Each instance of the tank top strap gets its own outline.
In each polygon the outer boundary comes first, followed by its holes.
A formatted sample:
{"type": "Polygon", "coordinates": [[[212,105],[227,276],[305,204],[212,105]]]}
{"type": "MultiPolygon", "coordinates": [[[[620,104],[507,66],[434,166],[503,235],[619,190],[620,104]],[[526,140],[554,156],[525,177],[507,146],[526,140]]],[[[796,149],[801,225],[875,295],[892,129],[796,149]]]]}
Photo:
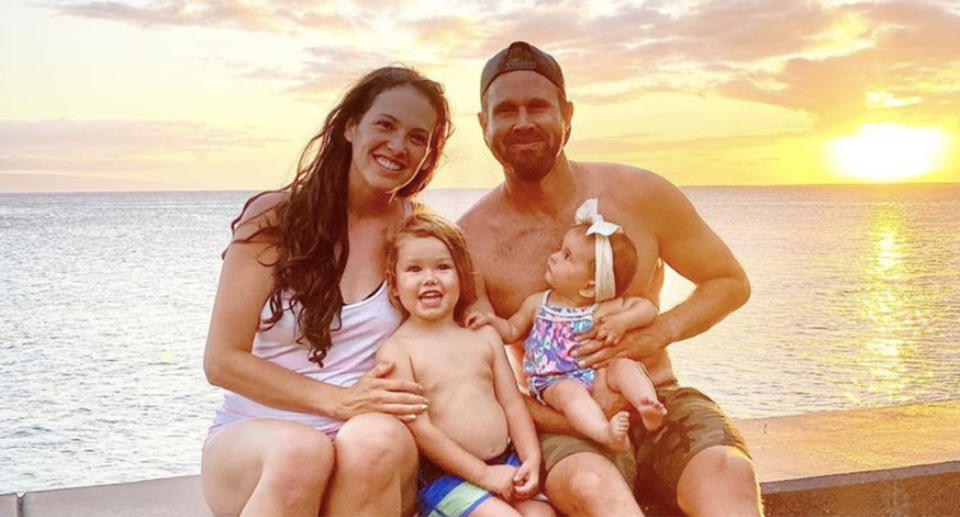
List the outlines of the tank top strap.
{"type": "Polygon", "coordinates": [[[552,289],[548,289],[546,290],[545,290],[542,296],[541,305],[547,305],[548,300],[550,295],[552,291],[552,289]]]}

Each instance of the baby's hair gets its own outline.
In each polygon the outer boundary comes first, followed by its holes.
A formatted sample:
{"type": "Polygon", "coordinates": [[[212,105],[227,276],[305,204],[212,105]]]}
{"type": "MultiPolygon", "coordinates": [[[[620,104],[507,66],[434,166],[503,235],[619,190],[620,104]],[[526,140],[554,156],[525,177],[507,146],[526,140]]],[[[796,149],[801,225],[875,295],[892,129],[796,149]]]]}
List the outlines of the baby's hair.
{"type": "MultiPolygon", "coordinates": [[[[637,253],[635,245],[622,229],[609,236],[612,250],[615,287],[615,296],[622,296],[629,286],[637,270],[637,253]]],[[[584,234],[591,224],[581,224],[574,227],[584,234]]],[[[595,245],[596,235],[588,235],[587,239],[591,245],[595,245]]],[[[595,259],[591,258],[590,268],[595,268],[595,259]]]]}
{"type": "Polygon", "coordinates": [[[434,237],[441,241],[450,252],[459,280],[460,295],[454,308],[454,320],[464,326],[467,312],[477,298],[473,263],[464,236],[457,225],[438,215],[427,212],[415,212],[403,220],[388,242],[386,258],[386,277],[391,293],[391,299],[406,318],[409,314],[396,297],[395,293],[397,284],[396,275],[400,242],[406,237],[434,237]]]}

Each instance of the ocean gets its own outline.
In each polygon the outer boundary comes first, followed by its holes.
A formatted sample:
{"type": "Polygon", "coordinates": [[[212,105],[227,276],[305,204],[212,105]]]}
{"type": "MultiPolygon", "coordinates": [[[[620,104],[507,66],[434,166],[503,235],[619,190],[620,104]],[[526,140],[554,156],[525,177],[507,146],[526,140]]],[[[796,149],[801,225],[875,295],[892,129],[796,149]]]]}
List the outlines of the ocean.
{"type": "MultiPolygon", "coordinates": [[[[249,192],[170,192],[158,193],[0,194],[0,477],[0,494],[199,473],[200,448],[221,393],[206,382],[202,369],[203,348],[220,266],[220,253],[229,240],[229,226],[249,192]]],[[[735,417],[757,417],[960,398],[960,185],[900,185],[890,186],[689,187],[684,189],[704,218],[729,245],[749,274],[754,294],[747,305],[704,334],[670,347],[680,381],[705,391],[735,417]]],[[[476,190],[426,191],[423,200],[454,219],[483,193],[476,190]]],[[[669,271],[663,300],[665,308],[683,299],[691,284],[669,271]]]]}

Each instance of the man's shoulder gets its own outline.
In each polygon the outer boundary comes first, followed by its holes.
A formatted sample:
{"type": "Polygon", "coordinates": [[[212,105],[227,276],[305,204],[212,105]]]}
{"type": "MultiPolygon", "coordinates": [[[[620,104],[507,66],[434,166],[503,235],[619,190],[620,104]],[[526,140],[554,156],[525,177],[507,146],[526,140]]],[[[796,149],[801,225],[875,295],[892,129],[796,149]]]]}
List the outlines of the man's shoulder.
{"type": "Polygon", "coordinates": [[[674,186],[671,182],[661,175],[650,170],[626,164],[605,162],[576,162],[576,164],[592,182],[610,186],[625,187],[641,192],[655,192],[661,189],[674,186]]]}
{"type": "Polygon", "coordinates": [[[589,183],[589,188],[597,197],[620,204],[628,204],[634,207],[638,203],[652,208],[665,203],[669,205],[676,201],[677,196],[684,196],[679,188],[663,176],[650,170],[624,164],[597,162],[578,162],[577,164],[583,172],[589,183]]]}

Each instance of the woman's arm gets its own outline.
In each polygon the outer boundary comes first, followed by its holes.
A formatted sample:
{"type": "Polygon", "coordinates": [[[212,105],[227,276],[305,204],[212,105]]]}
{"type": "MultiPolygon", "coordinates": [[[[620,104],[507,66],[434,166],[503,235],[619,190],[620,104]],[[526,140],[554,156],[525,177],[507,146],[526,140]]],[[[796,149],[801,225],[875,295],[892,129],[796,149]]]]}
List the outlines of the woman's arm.
{"type": "Polygon", "coordinates": [[[270,224],[271,207],[279,201],[281,194],[262,196],[247,208],[247,214],[255,214],[239,224],[225,254],[204,354],[204,370],[209,382],[271,407],[287,410],[324,415],[343,420],[360,413],[370,411],[385,411],[384,403],[377,403],[374,398],[380,395],[396,405],[394,413],[414,414],[420,411],[416,408],[425,402],[418,387],[410,383],[381,379],[390,369],[390,365],[379,365],[352,388],[343,388],[316,381],[253,355],[251,351],[254,337],[259,327],[261,310],[274,287],[272,264],[278,256],[274,242],[259,236],[248,242],[241,242],[254,234],[261,225],[270,224]]]}

